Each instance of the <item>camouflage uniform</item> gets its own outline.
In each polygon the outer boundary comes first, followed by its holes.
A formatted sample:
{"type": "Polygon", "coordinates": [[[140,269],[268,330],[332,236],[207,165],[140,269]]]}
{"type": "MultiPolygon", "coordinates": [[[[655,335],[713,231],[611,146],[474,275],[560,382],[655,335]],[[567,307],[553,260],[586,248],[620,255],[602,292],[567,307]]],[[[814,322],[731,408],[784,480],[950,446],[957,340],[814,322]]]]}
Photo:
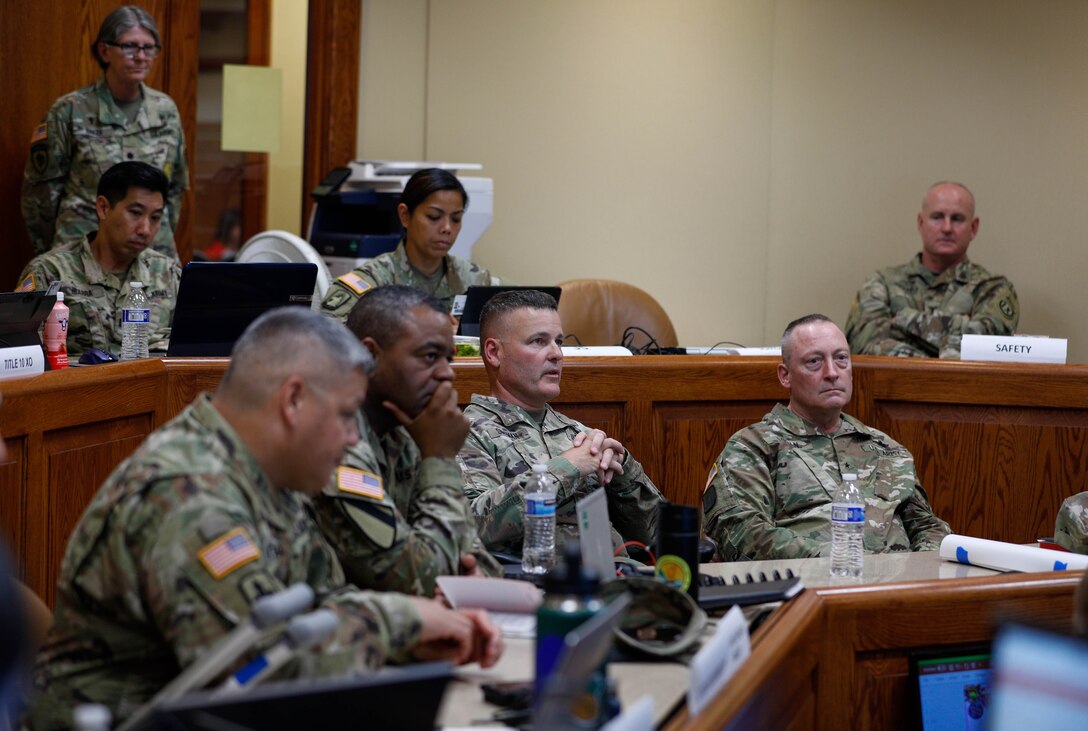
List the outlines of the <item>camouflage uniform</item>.
{"type": "MultiPolygon", "coordinates": [[[[581,478],[578,469],[560,453],[572,448],[575,435],[590,429],[547,406],[542,424],[521,408],[493,397],[474,394],[465,413],[472,427],[458,458],[464,473],[464,488],[476,517],[480,535],[488,549],[520,555],[523,542],[523,512],[524,488],[534,463],[545,463],[558,486],[557,517],[557,548],[567,540],[579,536],[575,502],[591,493],[601,485],[596,473],[581,478]]],[[[606,488],[613,544],[617,548],[626,540],[638,541],[650,546],[656,539],[657,507],[662,498],[640,464],[627,452],[623,476],[614,476],[606,488]]]]}
{"type": "Polygon", "coordinates": [[[717,541],[724,560],[757,560],[816,556],[827,553],[831,536],[830,507],[844,472],[856,472],[867,507],[864,548],[869,553],[915,550],[937,550],[941,539],[950,532],[947,524],[934,515],[916,475],[910,451],[882,433],[843,413],[840,429],[830,437],[779,403],[763,420],[732,435],[713,468],[705,490],[703,504],[706,533],[717,541]]]}
{"type": "Polygon", "coordinates": [[[150,306],[152,327],[149,337],[149,350],[166,352],[181,271],[178,261],[148,248],[138,255],[124,274],[106,272],[95,258],[90,244],[97,232],[92,232],[80,242],[47,252],[32,260],[20,275],[18,291],[45,290],[53,281],[60,281],[70,313],[67,341],[69,355],[78,355],[94,347],[120,354],[121,341],[121,312],[130,292],[129,282],[141,281],[150,306]]]}
{"type": "Polygon", "coordinates": [[[345,322],[351,309],[362,294],[372,288],[392,284],[406,285],[430,293],[443,304],[447,311],[451,308],[454,296],[465,292],[469,286],[486,286],[492,284],[492,276],[488,270],[479,267],[471,261],[451,255],[444,256],[445,275],[436,286],[425,281],[411,265],[406,252],[406,245],[403,239],[394,251],[379,255],[332,282],[321,305],[323,313],[345,322]]]}
{"type": "Polygon", "coordinates": [[[340,630],[318,650],[287,666],[281,674],[332,675],[377,668],[387,659],[406,659],[405,651],[419,639],[420,618],[405,596],[362,592],[345,584],[341,567],[315,526],[305,497],[273,486],[238,436],[204,394],[152,436],[106,480],[77,526],[63,560],[53,625],[36,662],[30,724],[35,729],[70,727],[72,706],[83,701],[107,704],[117,720],[123,720],[248,616],[253,600],[302,580],[313,587],[321,605],[338,613],[340,630]],[[229,549],[214,556],[208,552],[229,545],[229,549]]]}
{"type": "Polygon", "coordinates": [[[177,259],[174,236],[178,223],[182,194],[189,186],[184,137],[179,113],[172,99],[163,93],[141,84],[143,102],[135,119],[131,124],[113,98],[104,77],[96,83],[65,95],[56,101],[32,136],[22,189],[22,211],[34,252],[39,255],[54,247],[78,241],[98,226],[95,205],[99,177],[116,163],[132,160],[147,162],[163,171],[170,182],[165,215],[152,247],[162,253],[177,259]]]}
{"type": "Polygon", "coordinates": [[[1012,335],[1018,323],[1019,305],[1015,289],[1009,280],[967,260],[939,274],[934,274],[923,266],[920,253],[907,264],[878,271],[865,282],[852,304],[845,331],[852,352],[856,354],[919,357],[959,358],[962,334],[1012,335]]]}
{"type": "Polygon", "coordinates": [[[1088,554],[1088,492],[1081,492],[1066,499],[1061,506],[1057,517],[1055,531],[1055,539],[1058,544],[1071,551],[1083,554],[1088,554]]]}
{"type": "Polygon", "coordinates": [[[407,430],[399,426],[379,437],[361,414],[358,420],[360,442],[349,447],[339,469],[314,504],[321,531],[337,553],[349,581],[362,587],[433,596],[436,576],[459,574],[462,554],[474,554],[481,569],[491,575],[501,575],[501,568],[484,548],[476,532],[475,523],[462,490],[461,471],[454,459],[431,457],[424,459],[407,430]]]}

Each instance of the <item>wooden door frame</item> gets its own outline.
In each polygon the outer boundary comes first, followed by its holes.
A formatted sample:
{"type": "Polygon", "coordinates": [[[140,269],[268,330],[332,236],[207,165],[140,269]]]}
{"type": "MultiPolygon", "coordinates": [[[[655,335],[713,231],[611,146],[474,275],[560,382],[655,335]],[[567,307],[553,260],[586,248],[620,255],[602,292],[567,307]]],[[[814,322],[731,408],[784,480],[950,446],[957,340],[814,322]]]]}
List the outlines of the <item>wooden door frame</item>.
{"type": "Polygon", "coordinates": [[[363,0],[309,0],[307,55],[306,112],[304,138],[303,184],[300,230],[306,236],[311,204],[311,190],[335,167],[343,166],[356,157],[361,18],[363,0]]]}

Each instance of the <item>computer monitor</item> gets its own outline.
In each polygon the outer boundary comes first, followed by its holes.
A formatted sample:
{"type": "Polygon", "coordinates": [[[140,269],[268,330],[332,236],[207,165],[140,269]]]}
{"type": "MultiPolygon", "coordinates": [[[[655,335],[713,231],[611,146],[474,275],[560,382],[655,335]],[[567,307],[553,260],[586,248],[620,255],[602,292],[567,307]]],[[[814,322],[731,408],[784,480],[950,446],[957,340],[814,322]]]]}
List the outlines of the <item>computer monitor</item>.
{"type": "Polygon", "coordinates": [[[561,294],[561,288],[552,286],[548,287],[518,286],[471,286],[466,290],[464,305],[460,315],[460,323],[457,335],[476,337],[480,337],[480,314],[487,301],[497,294],[507,291],[528,290],[537,290],[550,295],[558,302],[561,294]]]}
{"type": "Polygon", "coordinates": [[[155,712],[152,727],[161,731],[203,731],[319,728],[326,731],[367,728],[412,731],[433,731],[437,714],[448,682],[452,676],[452,665],[441,662],[382,669],[377,673],[349,678],[302,680],[262,685],[244,693],[218,696],[212,691],[191,694],[164,705],[155,712]]]}
{"type": "Polygon", "coordinates": [[[990,652],[986,644],[973,644],[931,649],[912,653],[910,660],[911,673],[917,698],[917,727],[925,731],[982,731],[985,727],[986,706],[988,702],[990,677],[990,652]]]}
{"type": "Polygon", "coordinates": [[[318,267],[311,263],[206,263],[194,262],[185,266],[179,287],[167,355],[173,357],[229,356],[234,343],[250,323],[266,311],[281,306],[311,307],[318,267]]]}

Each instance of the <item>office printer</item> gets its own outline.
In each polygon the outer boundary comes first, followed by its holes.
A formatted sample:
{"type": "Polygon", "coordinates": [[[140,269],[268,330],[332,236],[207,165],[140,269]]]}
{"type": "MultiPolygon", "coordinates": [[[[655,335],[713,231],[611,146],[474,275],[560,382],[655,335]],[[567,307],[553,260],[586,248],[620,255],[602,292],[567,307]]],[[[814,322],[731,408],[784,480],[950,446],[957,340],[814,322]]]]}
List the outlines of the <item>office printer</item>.
{"type": "Polygon", "coordinates": [[[310,244],[324,260],[333,279],[345,274],[366,260],[396,248],[402,236],[402,229],[396,209],[400,195],[409,177],[417,170],[434,167],[453,171],[467,191],[469,201],[460,233],[450,253],[469,260],[476,242],[491,225],[493,206],[493,182],[491,178],[461,176],[458,171],[480,170],[482,165],[417,161],[412,162],[367,160],[350,162],[347,167],[334,169],[313,192],[314,202],[307,237],[310,244]]]}

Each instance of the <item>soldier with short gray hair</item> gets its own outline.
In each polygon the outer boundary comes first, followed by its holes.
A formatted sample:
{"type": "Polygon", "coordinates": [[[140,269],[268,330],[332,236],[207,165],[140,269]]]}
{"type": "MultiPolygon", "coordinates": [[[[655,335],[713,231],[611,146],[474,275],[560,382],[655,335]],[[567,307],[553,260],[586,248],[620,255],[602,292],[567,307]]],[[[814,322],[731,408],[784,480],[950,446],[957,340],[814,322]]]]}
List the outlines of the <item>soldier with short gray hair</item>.
{"type": "MultiPolygon", "coordinates": [[[[74,705],[92,702],[108,705],[115,721],[123,721],[248,617],[253,601],[300,581],[312,586],[321,607],[331,609],[340,620],[335,635],[288,666],[279,675],[329,676],[368,671],[388,662],[422,658],[494,664],[502,650],[501,635],[484,613],[448,610],[434,600],[362,591],[348,584],[333,550],[322,538],[305,495],[317,494],[349,445],[358,440],[354,419],[364,396],[372,360],[365,348],[341,325],[304,307],[273,310],[256,320],[238,341],[228,370],[214,395],[202,394],[177,417],[152,434],[103,484],[75,529],[65,555],[58,584],[55,620],[37,660],[29,721],[33,729],[70,728],[74,705]]],[[[272,636],[229,670],[234,671],[272,644],[272,636]]]]}
{"type": "Polygon", "coordinates": [[[910,451],[886,435],[841,412],[853,393],[850,351],[842,331],[824,315],[813,314],[790,323],[782,337],[782,362],[778,367],[779,382],[791,392],[788,406],[778,405],[759,422],[732,435],[713,467],[704,490],[703,506],[706,534],[716,540],[724,560],[762,560],[828,555],[831,535],[831,504],[845,473],[856,473],[866,504],[865,551],[871,553],[937,549],[950,526],[935,516],[916,474],[910,451]]]}
{"type": "Polygon", "coordinates": [[[21,208],[35,255],[66,244],[76,244],[96,227],[95,204],[98,179],[111,165],[124,161],[144,161],[162,170],[169,181],[164,220],[151,245],[156,250],[177,260],[174,235],[178,225],[182,195],[189,186],[185,141],[178,109],[170,97],[144,84],[162,45],[155,20],[139,6],[116,7],[103,21],[89,51],[104,73],[98,82],[58,98],[31,135],[29,154],[24,172],[21,208]]]}

